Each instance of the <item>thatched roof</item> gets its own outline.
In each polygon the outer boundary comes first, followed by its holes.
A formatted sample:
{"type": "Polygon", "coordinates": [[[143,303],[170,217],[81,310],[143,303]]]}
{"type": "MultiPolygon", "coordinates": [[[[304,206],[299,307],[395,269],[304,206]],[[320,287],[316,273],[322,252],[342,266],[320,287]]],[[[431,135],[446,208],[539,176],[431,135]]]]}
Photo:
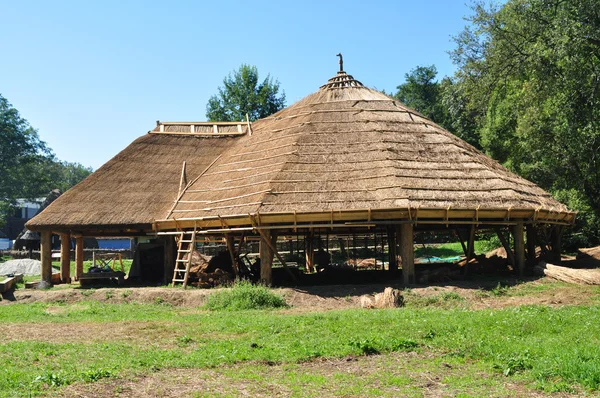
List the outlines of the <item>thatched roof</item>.
{"type": "MultiPolygon", "coordinates": [[[[407,210],[403,213],[390,214],[387,218],[411,218],[420,208],[422,216],[428,210],[438,210],[439,218],[476,218],[481,214],[493,219],[532,218],[572,222],[575,214],[536,185],[514,174],[476,149],[408,107],[377,91],[365,87],[351,76],[340,72],[316,92],[272,116],[253,123],[251,136],[242,137],[200,178],[186,190],[168,219],[197,220],[203,225],[240,225],[248,223],[248,214],[278,215],[270,221],[285,222],[295,212],[294,221],[303,213],[332,213],[331,218],[351,220],[352,216],[338,217],[342,212],[380,213],[384,210],[407,210]]],[[[158,223],[166,228],[173,223],[158,223]]]]}
{"type": "Polygon", "coordinates": [[[166,215],[178,193],[183,164],[186,160],[186,174],[188,181],[199,174],[225,149],[231,145],[235,138],[228,136],[218,137],[191,135],[146,134],[136,140],[82,182],[66,192],[43,211],[27,223],[29,229],[80,230],[98,229],[121,230],[140,228],[149,229],[153,221],[166,215]]]}
{"type": "Polygon", "coordinates": [[[195,122],[159,123],[153,131],[137,140],[81,183],[67,192],[26,225],[33,229],[148,229],[153,222],[156,229],[187,227],[224,227],[247,226],[253,223],[286,225],[305,222],[336,223],[409,220],[424,223],[508,223],[515,220],[569,224],[574,221],[575,214],[536,185],[512,173],[476,149],[396,100],[364,86],[350,75],[340,72],[316,92],[278,113],[253,123],[223,123],[195,122]],[[187,187],[180,191],[180,179],[183,160],[187,165],[187,187]]]}

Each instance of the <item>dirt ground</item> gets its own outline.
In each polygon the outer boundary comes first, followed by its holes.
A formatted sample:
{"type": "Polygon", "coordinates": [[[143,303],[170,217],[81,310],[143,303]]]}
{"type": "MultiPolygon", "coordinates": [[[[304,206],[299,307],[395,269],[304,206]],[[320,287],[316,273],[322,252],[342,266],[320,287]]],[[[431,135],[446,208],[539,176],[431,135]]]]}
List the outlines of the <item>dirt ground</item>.
{"type": "MultiPolygon", "coordinates": [[[[219,367],[214,369],[169,369],[130,379],[107,379],[93,384],[75,383],[61,391],[61,397],[141,397],[190,397],[211,396],[285,397],[294,396],[327,397],[332,396],[354,397],[363,396],[365,386],[369,386],[371,396],[414,396],[423,397],[482,396],[541,397],[547,395],[519,383],[509,381],[500,375],[476,371],[480,377],[461,380],[468,368],[475,365],[471,363],[451,364],[438,357],[435,365],[423,369],[421,362],[425,359],[430,360],[435,354],[397,352],[387,355],[352,357],[336,359],[321,359],[298,364],[249,363],[219,367]],[[495,379],[496,387],[490,387],[490,379],[495,379]],[[296,383],[301,378],[305,383],[296,383]]],[[[555,397],[576,396],[562,393],[551,395],[555,397]]]]}
{"type": "MultiPolygon", "coordinates": [[[[529,304],[538,304],[551,306],[585,304],[595,299],[594,294],[588,294],[596,291],[599,287],[574,285],[557,282],[547,277],[533,277],[520,280],[513,278],[490,278],[451,282],[435,285],[414,285],[403,291],[405,301],[409,303],[450,293],[464,299],[464,305],[471,309],[496,308],[529,304]],[[496,291],[499,284],[503,287],[502,291],[496,291]]],[[[0,301],[0,305],[9,305],[13,303],[27,303],[42,302],[46,303],[71,304],[89,300],[110,303],[167,303],[171,305],[196,308],[203,305],[209,295],[221,289],[190,289],[155,287],[127,287],[79,288],[77,284],[66,285],[50,290],[18,289],[0,301]]],[[[382,292],[388,286],[403,289],[402,285],[393,283],[379,283],[381,284],[316,286],[296,288],[278,288],[273,290],[284,297],[291,308],[285,311],[322,311],[360,307],[360,298],[364,295],[371,295],[382,292]]]]}

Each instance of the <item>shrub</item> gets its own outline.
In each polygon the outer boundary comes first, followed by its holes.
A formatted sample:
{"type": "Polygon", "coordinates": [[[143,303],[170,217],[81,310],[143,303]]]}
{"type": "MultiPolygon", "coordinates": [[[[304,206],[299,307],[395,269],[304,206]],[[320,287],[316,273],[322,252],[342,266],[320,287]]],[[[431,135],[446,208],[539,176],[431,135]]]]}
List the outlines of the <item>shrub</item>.
{"type": "Polygon", "coordinates": [[[282,308],[288,306],[284,299],[278,295],[274,294],[271,290],[264,286],[260,285],[254,285],[247,281],[238,281],[230,288],[211,294],[207,299],[206,308],[212,310],[237,310],[260,309],[282,308]]]}

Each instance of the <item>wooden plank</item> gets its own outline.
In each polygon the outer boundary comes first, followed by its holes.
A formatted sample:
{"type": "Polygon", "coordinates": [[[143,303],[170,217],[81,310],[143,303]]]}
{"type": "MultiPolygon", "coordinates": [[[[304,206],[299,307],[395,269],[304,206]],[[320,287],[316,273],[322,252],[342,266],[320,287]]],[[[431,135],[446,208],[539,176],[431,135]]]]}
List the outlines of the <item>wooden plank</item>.
{"type": "Polygon", "coordinates": [[[41,269],[41,277],[43,281],[49,284],[53,283],[52,282],[52,260],[51,243],[52,231],[43,231],[40,233],[41,237],[40,247],[41,269]]]}
{"type": "Polygon", "coordinates": [[[402,265],[403,281],[405,285],[416,283],[415,282],[414,248],[413,243],[413,224],[400,224],[398,227],[398,235],[400,254],[402,265]]]}
{"type": "Polygon", "coordinates": [[[23,281],[23,274],[15,274],[14,276],[10,277],[7,278],[2,281],[0,281],[0,293],[5,293],[15,288],[16,284],[23,281]]]}
{"type": "Polygon", "coordinates": [[[61,243],[60,262],[60,278],[62,283],[71,283],[70,272],[70,259],[71,241],[70,234],[61,233],[60,236],[61,243]]]}

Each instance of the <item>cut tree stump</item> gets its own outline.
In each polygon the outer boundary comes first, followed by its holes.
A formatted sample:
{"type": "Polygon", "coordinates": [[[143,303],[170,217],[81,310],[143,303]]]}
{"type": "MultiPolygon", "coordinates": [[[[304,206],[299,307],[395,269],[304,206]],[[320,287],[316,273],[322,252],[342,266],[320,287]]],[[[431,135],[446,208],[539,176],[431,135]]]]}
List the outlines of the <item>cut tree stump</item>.
{"type": "Polygon", "coordinates": [[[557,280],[569,283],[584,285],[600,285],[600,269],[576,269],[559,266],[543,262],[541,262],[533,268],[537,274],[544,275],[557,280]]]}

